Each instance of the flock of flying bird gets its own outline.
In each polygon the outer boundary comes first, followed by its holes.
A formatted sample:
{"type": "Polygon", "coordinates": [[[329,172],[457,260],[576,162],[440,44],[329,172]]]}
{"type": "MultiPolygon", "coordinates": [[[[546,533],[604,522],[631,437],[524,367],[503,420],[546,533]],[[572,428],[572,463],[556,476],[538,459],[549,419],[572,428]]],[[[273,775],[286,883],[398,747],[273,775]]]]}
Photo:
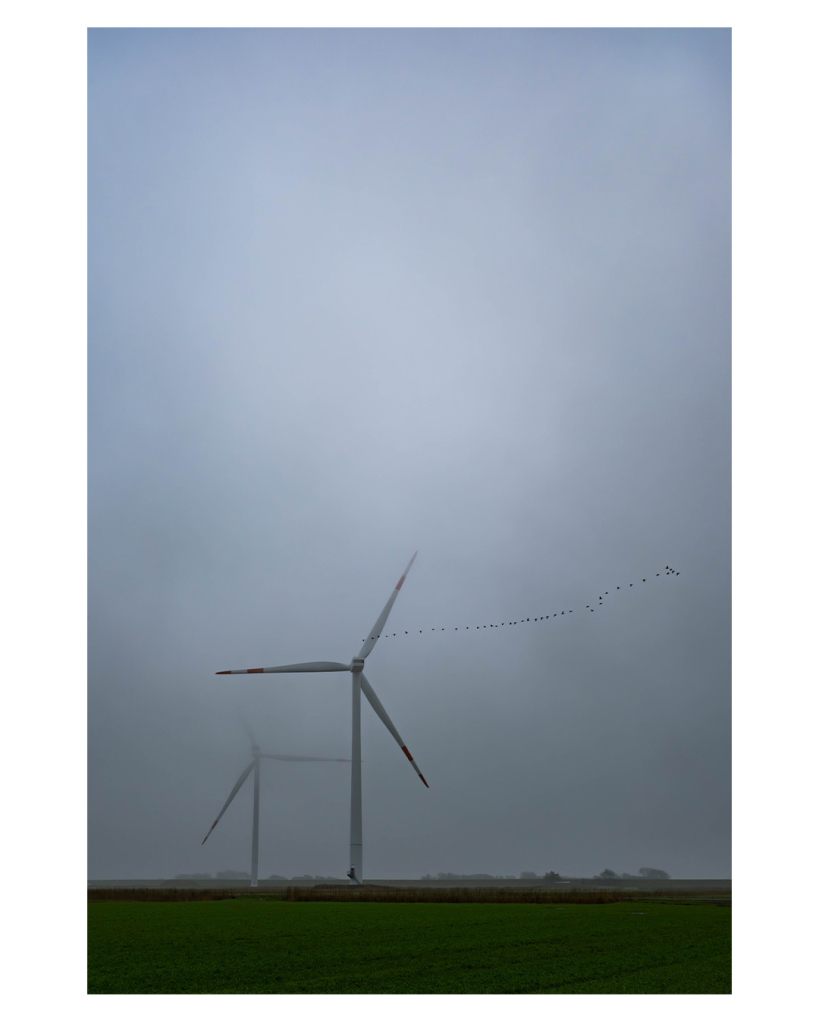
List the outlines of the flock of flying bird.
{"type": "MultiPolygon", "coordinates": [[[[565,615],[567,611],[563,610],[550,615],[525,618],[494,624],[472,627],[476,630],[488,628],[495,628],[532,622],[538,622],[556,618],[560,615],[565,615]]],[[[380,634],[369,637],[370,640],[410,635],[409,629],[402,632],[380,634]]],[[[680,572],[667,565],[664,571],[665,576],[679,576],[680,572]]],[[[609,591],[605,591],[603,595],[599,595],[597,601],[597,607],[602,607],[604,596],[609,595],[609,591]]],[[[451,631],[464,631],[469,630],[469,626],[464,627],[450,627],[451,631]]],[[[594,608],[590,604],[586,604],[585,608],[593,612],[594,608]]],[[[437,631],[445,631],[446,627],[439,627],[437,631]]],[[[649,578],[640,578],[643,583],[647,582],[649,578]]],[[[621,590],[621,586],[616,586],[615,592],[621,590]]],[[[664,573],[658,572],[655,577],[660,577],[664,573]]],[[[568,613],[573,615],[573,609],[569,609],[568,613]]],[[[434,627],[427,632],[436,631],[434,627]]],[[[635,586],[631,582],[628,587],[635,586]]],[[[419,628],[418,633],[424,633],[419,628]]],[[[365,642],[364,637],[361,642],[365,642]]]]}

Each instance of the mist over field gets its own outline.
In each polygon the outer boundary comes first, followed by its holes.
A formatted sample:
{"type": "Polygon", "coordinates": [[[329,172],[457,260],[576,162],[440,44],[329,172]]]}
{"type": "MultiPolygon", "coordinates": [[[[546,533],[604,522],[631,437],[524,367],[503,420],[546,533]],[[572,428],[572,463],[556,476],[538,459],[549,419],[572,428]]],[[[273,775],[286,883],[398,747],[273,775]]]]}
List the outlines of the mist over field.
{"type": "MultiPolygon", "coordinates": [[[[730,877],[730,34],[728,30],[90,30],[89,44],[89,878],[158,878],[250,868],[251,779],[203,846],[201,842],[251,755],[245,721],[266,752],[350,758],[350,674],[216,676],[221,670],[353,657],[415,550],[419,552],[365,673],[430,784],[427,790],[366,701],[362,701],[364,878],[414,878],[439,872],[584,876],[656,866],[674,877],[730,877]]],[[[263,761],[259,874],[344,876],[348,865],[350,765],[340,763],[263,761]]]]}

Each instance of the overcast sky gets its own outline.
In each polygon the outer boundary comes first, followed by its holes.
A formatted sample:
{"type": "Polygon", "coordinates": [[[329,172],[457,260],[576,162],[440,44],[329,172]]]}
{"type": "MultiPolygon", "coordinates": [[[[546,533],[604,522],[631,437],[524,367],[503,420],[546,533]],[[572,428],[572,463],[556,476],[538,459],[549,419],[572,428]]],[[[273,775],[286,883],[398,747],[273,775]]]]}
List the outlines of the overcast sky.
{"type": "MultiPolygon", "coordinates": [[[[347,674],[223,677],[216,670],[322,659],[350,660],[415,549],[420,553],[389,619],[390,632],[367,660],[367,675],[430,783],[426,790],[369,706],[363,704],[364,878],[406,878],[437,871],[587,875],[657,866],[680,878],[730,875],[730,32],[686,30],[91,30],[89,38],[89,878],[149,878],[250,867],[250,786],[240,794],[204,847],[200,843],[250,755],[242,715],[271,753],[349,757],[350,678],[347,674]]],[[[344,875],[349,865],[349,765],[264,763],[260,873],[344,875]]]]}

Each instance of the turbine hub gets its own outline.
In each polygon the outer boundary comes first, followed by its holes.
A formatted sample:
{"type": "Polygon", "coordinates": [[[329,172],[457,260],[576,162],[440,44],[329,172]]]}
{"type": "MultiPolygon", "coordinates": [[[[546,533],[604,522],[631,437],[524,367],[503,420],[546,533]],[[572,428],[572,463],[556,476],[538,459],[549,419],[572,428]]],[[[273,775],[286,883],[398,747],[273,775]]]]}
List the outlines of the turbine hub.
{"type": "Polygon", "coordinates": [[[351,672],[362,672],[364,667],[364,659],[360,658],[353,658],[351,665],[351,672]]]}

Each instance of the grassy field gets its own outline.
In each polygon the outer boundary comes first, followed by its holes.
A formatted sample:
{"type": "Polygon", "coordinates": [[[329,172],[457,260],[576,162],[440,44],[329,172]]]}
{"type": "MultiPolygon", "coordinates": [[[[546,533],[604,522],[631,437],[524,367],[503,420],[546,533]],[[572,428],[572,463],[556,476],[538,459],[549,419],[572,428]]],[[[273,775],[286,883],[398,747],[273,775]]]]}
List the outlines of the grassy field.
{"type": "Polygon", "coordinates": [[[204,902],[103,902],[88,904],[89,993],[730,993],[730,908],[719,906],[634,902],[603,905],[557,904],[430,904],[290,902],[251,898],[204,902]]]}

